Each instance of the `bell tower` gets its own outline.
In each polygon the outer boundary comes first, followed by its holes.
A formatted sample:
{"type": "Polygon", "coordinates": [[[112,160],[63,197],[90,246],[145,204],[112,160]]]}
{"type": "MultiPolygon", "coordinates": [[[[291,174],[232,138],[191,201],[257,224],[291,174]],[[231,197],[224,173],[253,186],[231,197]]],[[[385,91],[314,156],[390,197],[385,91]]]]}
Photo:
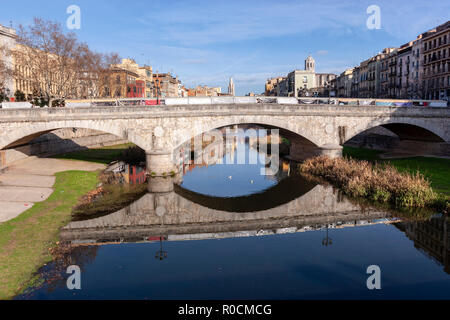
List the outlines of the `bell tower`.
{"type": "Polygon", "coordinates": [[[308,71],[315,72],[315,61],[310,54],[305,61],[305,70],[308,71]]]}

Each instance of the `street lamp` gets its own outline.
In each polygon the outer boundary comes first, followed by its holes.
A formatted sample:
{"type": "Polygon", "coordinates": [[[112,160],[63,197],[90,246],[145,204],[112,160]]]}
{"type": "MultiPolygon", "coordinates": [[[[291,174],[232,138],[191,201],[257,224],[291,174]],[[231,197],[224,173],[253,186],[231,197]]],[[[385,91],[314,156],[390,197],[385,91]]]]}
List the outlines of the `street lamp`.
{"type": "Polygon", "coordinates": [[[159,98],[161,93],[159,85],[157,87],[157,105],[159,105],[159,100],[160,102],[159,98]]]}
{"type": "Polygon", "coordinates": [[[165,259],[166,257],[167,259],[167,252],[165,251],[163,251],[162,244],[162,238],[163,238],[161,235],[160,240],[160,250],[156,252],[155,257],[157,259],[161,260],[161,261],[165,259]]]}
{"type": "Polygon", "coordinates": [[[326,236],[322,241],[322,245],[326,246],[331,245],[333,244],[332,240],[328,235],[328,225],[327,223],[326,230],[326,236]]]}

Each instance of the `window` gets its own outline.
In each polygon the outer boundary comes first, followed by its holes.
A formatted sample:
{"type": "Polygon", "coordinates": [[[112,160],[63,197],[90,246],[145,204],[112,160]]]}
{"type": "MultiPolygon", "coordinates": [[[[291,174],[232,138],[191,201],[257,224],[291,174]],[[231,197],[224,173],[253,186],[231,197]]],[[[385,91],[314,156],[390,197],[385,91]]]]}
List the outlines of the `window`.
{"type": "Polygon", "coordinates": [[[303,76],[303,83],[307,83],[308,81],[307,76],[303,76]]]}

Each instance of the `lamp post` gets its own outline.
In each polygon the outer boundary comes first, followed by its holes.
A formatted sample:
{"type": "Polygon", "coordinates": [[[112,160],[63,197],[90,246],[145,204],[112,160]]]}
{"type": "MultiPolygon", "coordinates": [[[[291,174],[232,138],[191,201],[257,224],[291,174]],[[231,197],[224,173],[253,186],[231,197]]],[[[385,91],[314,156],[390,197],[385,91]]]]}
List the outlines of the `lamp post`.
{"type": "Polygon", "coordinates": [[[326,246],[331,245],[333,244],[332,240],[328,235],[328,225],[327,223],[326,230],[326,236],[322,241],[322,245],[326,246]]]}
{"type": "Polygon", "coordinates": [[[160,103],[160,99],[159,98],[161,93],[159,85],[157,87],[157,105],[161,104],[160,103]]]}
{"type": "Polygon", "coordinates": [[[162,238],[163,238],[161,235],[160,240],[160,250],[156,252],[155,257],[157,259],[161,260],[161,261],[165,259],[166,257],[167,259],[167,252],[165,251],[163,251],[162,244],[162,238]]]}

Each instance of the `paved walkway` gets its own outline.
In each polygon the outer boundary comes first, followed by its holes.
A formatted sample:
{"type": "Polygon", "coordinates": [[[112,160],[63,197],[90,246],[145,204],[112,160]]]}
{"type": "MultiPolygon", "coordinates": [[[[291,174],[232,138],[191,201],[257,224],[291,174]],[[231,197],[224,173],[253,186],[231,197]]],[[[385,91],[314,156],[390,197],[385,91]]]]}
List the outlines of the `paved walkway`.
{"type": "Polygon", "coordinates": [[[10,220],[16,217],[33,206],[35,202],[40,202],[45,200],[52,194],[55,181],[55,173],[63,171],[74,170],[93,171],[105,168],[105,165],[90,162],[31,157],[13,164],[0,174],[0,223],[10,220]]]}

